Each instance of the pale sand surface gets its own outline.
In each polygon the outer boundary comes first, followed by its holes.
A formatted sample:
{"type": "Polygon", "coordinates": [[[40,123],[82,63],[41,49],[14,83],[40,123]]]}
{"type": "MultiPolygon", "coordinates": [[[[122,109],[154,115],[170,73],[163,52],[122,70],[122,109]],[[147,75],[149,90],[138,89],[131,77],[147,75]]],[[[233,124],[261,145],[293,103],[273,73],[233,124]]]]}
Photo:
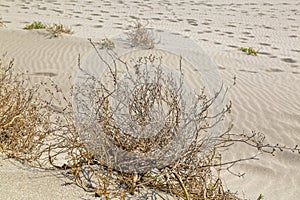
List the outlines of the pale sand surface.
{"type": "Polygon", "coordinates": [[[34,169],[26,167],[15,161],[11,159],[4,159],[3,155],[0,155],[0,176],[1,174],[0,189],[1,199],[67,199],[92,199],[93,195],[85,192],[74,185],[72,181],[66,178],[58,171],[47,171],[34,168],[34,169]]]}
{"type": "MultiPolygon", "coordinates": [[[[67,91],[72,82],[77,70],[77,57],[80,53],[84,59],[92,49],[86,38],[114,37],[123,32],[135,17],[149,19],[149,27],[180,33],[195,41],[213,61],[217,65],[219,74],[227,85],[231,85],[233,76],[237,75],[237,85],[229,91],[228,97],[233,103],[233,111],[231,117],[235,126],[233,131],[238,132],[256,130],[265,133],[270,143],[283,143],[289,145],[300,144],[300,23],[300,4],[298,0],[276,0],[263,3],[259,0],[254,0],[250,3],[245,1],[214,0],[209,2],[201,1],[100,1],[27,1],[17,0],[13,1],[0,0],[0,14],[8,28],[0,28],[0,54],[7,52],[9,56],[15,58],[15,66],[20,70],[26,70],[37,80],[42,80],[50,77],[67,91]],[[51,39],[37,31],[29,32],[20,29],[34,20],[38,20],[48,23],[56,22],[72,26],[75,35],[51,39]],[[249,56],[237,49],[241,46],[259,48],[259,56],[249,56]]],[[[224,173],[225,185],[232,191],[238,191],[241,197],[249,199],[256,199],[262,193],[266,199],[287,199],[296,200],[300,198],[300,159],[299,155],[286,152],[273,157],[268,155],[261,156],[259,161],[246,162],[236,166],[234,171],[247,173],[244,178],[238,178],[228,174],[224,173]]],[[[88,199],[93,197],[73,185],[62,186],[67,180],[61,177],[52,176],[53,172],[38,172],[21,168],[1,158],[0,167],[0,189],[1,199],[34,199],[88,199]]],[[[239,158],[248,155],[251,149],[241,146],[236,146],[233,151],[226,153],[226,158],[239,158]]]]}

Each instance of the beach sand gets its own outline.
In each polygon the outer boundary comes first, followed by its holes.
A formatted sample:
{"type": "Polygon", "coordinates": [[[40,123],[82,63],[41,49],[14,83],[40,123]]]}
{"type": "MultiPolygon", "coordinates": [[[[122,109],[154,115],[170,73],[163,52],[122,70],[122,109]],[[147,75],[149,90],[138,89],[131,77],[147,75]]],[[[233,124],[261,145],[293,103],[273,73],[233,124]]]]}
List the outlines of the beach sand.
{"type": "MultiPolygon", "coordinates": [[[[7,27],[0,29],[0,54],[7,52],[8,56],[15,59],[15,67],[21,71],[27,71],[36,81],[51,78],[67,93],[77,74],[77,60],[79,53],[84,60],[93,49],[86,38],[99,39],[106,37],[113,38],[126,31],[136,18],[147,20],[150,27],[157,30],[178,33],[193,40],[198,45],[217,67],[218,74],[227,86],[233,85],[233,76],[237,76],[236,85],[229,90],[227,97],[233,104],[233,110],[228,120],[234,124],[233,132],[238,133],[256,131],[266,134],[268,144],[284,144],[292,146],[300,143],[300,23],[300,4],[298,0],[286,0],[266,1],[254,0],[250,3],[225,0],[213,0],[208,3],[201,1],[157,1],[77,1],[27,1],[17,0],[13,1],[3,0],[0,4],[0,16],[7,27]],[[26,31],[21,29],[27,24],[35,21],[41,21],[45,23],[61,23],[72,28],[75,34],[51,39],[41,31],[26,31]],[[239,50],[240,47],[252,47],[259,51],[258,56],[251,56],[239,50]]],[[[248,161],[236,165],[232,170],[236,172],[246,173],[242,179],[226,172],[223,173],[224,185],[233,192],[237,191],[240,197],[255,200],[261,194],[267,199],[296,200],[300,198],[300,156],[287,151],[282,153],[277,153],[275,157],[270,155],[261,155],[259,161],[248,161]]],[[[63,177],[57,172],[50,172],[28,169],[9,159],[4,159],[1,155],[0,162],[0,199],[93,199],[92,194],[86,193],[63,177]]],[[[236,145],[223,155],[225,160],[244,158],[255,151],[244,145],[236,145]]]]}

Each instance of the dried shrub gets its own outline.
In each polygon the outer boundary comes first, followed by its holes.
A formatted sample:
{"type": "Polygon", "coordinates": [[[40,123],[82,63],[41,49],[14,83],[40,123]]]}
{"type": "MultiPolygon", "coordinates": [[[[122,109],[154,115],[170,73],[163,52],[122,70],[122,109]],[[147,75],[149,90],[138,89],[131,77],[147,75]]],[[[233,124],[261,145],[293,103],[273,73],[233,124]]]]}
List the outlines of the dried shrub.
{"type": "Polygon", "coordinates": [[[133,26],[132,30],[131,30],[128,32],[126,34],[131,45],[135,47],[139,47],[147,49],[153,49],[155,45],[156,44],[160,42],[156,40],[151,31],[150,31],[145,27],[147,27],[149,23],[143,24],[138,20],[137,19],[133,26]]]}
{"type": "MultiPolygon", "coordinates": [[[[91,136],[91,141],[84,141],[96,161],[95,165],[89,165],[90,171],[93,171],[100,184],[90,187],[86,187],[93,185],[86,184],[82,185],[85,189],[94,191],[100,196],[122,198],[126,195],[139,193],[141,188],[146,187],[167,193],[183,199],[239,199],[239,197],[224,188],[220,174],[221,170],[227,170],[232,173],[230,169],[237,163],[249,160],[257,160],[259,153],[269,153],[273,154],[278,150],[287,150],[300,153],[299,146],[289,147],[277,145],[272,145],[265,143],[265,137],[262,133],[240,134],[232,134],[230,126],[226,132],[215,135],[210,141],[208,137],[201,137],[223,119],[231,110],[231,102],[213,116],[210,111],[217,98],[223,98],[221,90],[210,98],[206,95],[205,90],[201,90],[193,104],[196,111],[192,115],[189,122],[195,122],[196,126],[191,143],[181,156],[167,164],[151,167],[140,171],[136,170],[130,171],[127,165],[132,167],[129,162],[122,165],[123,160],[119,158],[110,159],[117,154],[111,154],[112,146],[106,146],[107,143],[99,142],[99,138],[91,136]],[[250,146],[257,150],[253,156],[230,161],[223,161],[221,152],[236,143],[242,143],[250,146]],[[97,144],[101,147],[95,151],[97,144]]],[[[182,83],[179,78],[177,83],[169,73],[164,73],[159,66],[153,64],[163,58],[156,58],[151,55],[138,58],[132,69],[112,51],[108,51],[108,55],[112,58],[113,62],[110,66],[95,48],[98,55],[108,68],[108,74],[104,77],[109,77],[108,84],[90,74],[86,74],[91,82],[86,84],[80,92],[91,95],[91,93],[82,91],[91,89],[95,92],[96,104],[95,108],[97,115],[95,116],[97,124],[98,135],[104,134],[110,143],[127,152],[148,152],[156,148],[161,148],[173,139],[176,130],[180,130],[177,125],[185,118],[179,116],[183,109],[184,101],[182,94],[182,83]],[[151,137],[137,137],[138,133],[142,134],[140,129],[132,125],[131,119],[142,126],[153,120],[163,122],[166,118],[168,122],[160,126],[158,133],[151,137]],[[153,109],[155,104],[162,105],[165,101],[168,108],[167,115],[161,115],[163,107],[157,110],[153,109]],[[127,74],[120,74],[117,62],[122,65],[127,74]],[[126,107],[129,113],[119,112],[126,107]],[[141,67],[146,64],[149,67],[141,67]],[[157,114],[151,114],[155,110],[157,114]],[[95,89],[95,84],[99,86],[95,89]]],[[[147,163],[146,159],[139,157],[134,166],[143,167],[137,163],[147,163]]],[[[125,160],[131,159],[125,155],[125,160]]],[[[95,47],[91,40],[91,44],[95,47]]]]}
{"type": "Polygon", "coordinates": [[[25,79],[25,76],[21,74],[14,74],[13,69],[13,60],[7,61],[4,55],[0,60],[0,150],[10,156],[22,160],[26,160],[32,162],[38,160],[45,150],[43,146],[44,139],[47,135],[47,123],[45,123],[48,118],[47,113],[45,113],[43,109],[44,105],[37,95],[38,88],[34,87],[28,87],[28,83],[25,79]]]}
{"type": "Polygon", "coordinates": [[[62,24],[58,24],[54,23],[53,25],[47,27],[46,30],[54,37],[59,37],[62,33],[67,34],[73,34],[73,30],[72,32],[71,28],[69,28],[62,24]]]}
{"type": "MultiPolygon", "coordinates": [[[[113,61],[111,65],[107,65],[108,69],[105,80],[101,80],[80,68],[87,77],[76,89],[75,98],[80,103],[78,111],[89,111],[90,105],[85,99],[93,98],[95,103],[93,110],[96,114],[94,119],[90,113],[80,113],[79,116],[89,116],[96,122],[79,128],[83,131],[83,140],[87,147],[92,153],[92,158],[97,160],[97,166],[89,166],[89,171],[93,171],[100,184],[90,187],[86,184],[82,185],[87,190],[94,188],[96,193],[103,196],[120,198],[127,194],[134,194],[137,189],[146,186],[185,199],[238,199],[237,197],[224,189],[219,175],[221,159],[213,144],[211,136],[218,137],[208,131],[216,123],[223,119],[226,113],[230,111],[231,104],[212,117],[209,111],[212,105],[219,96],[219,92],[209,99],[204,90],[200,90],[199,94],[184,94],[183,72],[179,71],[179,76],[174,77],[173,73],[166,72],[162,65],[162,58],[151,55],[138,58],[132,66],[121,60],[112,50],[106,51],[113,61]],[[173,159],[161,161],[159,160],[167,151],[158,151],[173,141],[174,146],[182,147],[183,151],[174,152],[179,156],[173,155],[173,159]],[[130,153],[119,155],[113,151],[114,147],[130,153]],[[142,153],[143,156],[131,160],[131,153],[142,153]],[[185,99],[189,95],[190,103],[185,99]],[[175,138],[185,139],[189,139],[181,141],[175,138]],[[186,142],[186,146],[181,144],[186,142]],[[151,158],[146,156],[150,154],[151,158]]],[[[90,40],[101,60],[107,63],[97,50],[95,44],[90,40]]],[[[88,121],[83,117],[82,121],[88,121]]]]}

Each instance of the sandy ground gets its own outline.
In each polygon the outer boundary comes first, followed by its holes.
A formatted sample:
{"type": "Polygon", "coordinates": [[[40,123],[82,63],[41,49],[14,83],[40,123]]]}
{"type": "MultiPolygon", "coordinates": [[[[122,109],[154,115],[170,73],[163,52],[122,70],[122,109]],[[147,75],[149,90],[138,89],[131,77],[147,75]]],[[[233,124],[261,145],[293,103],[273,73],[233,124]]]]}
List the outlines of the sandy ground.
{"type": "MultiPolygon", "coordinates": [[[[138,1],[67,1],[43,0],[39,1],[4,0],[0,2],[0,15],[7,28],[0,28],[0,53],[8,52],[9,57],[15,58],[15,66],[22,71],[26,71],[38,80],[46,78],[52,78],[67,91],[76,75],[78,53],[84,58],[88,56],[91,50],[87,38],[99,39],[105,37],[114,37],[127,30],[129,25],[137,18],[148,20],[150,27],[158,30],[179,33],[194,41],[214,63],[218,70],[219,75],[227,85],[232,84],[233,77],[237,76],[237,85],[230,89],[227,98],[233,102],[233,111],[230,118],[235,125],[233,131],[238,132],[255,130],[265,133],[268,142],[272,144],[282,143],[293,146],[300,143],[300,34],[300,4],[298,0],[286,0],[266,1],[254,0],[250,3],[245,1],[214,0],[209,3],[202,1],[138,1]],[[47,23],[62,23],[74,29],[74,35],[51,39],[37,31],[26,31],[21,29],[30,22],[37,20],[47,23]],[[239,50],[240,47],[252,47],[259,50],[259,56],[249,56],[239,50]]],[[[232,191],[237,191],[240,196],[249,199],[256,199],[262,193],[266,199],[283,199],[296,200],[300,198],[300,156],[289,152],[283,152],[274,157],[269,155],[260,156],[260,160],[247,162],[237,165],[233,170],[237,172],[246,172],[244,178],[238,178],[227,173],[223,174],[225,185],[232,191]]],[[[88,199],[92,198],[91,194],[87,194],[73,185],[66,184],[66,180],[55,172],[41,172],[26,169],[0,157],[0,199],[88,199]]],[[[254,151],[247,147],[238,145],[225,154],[225,159],[236,159],[245,157],[254,151]]]]}

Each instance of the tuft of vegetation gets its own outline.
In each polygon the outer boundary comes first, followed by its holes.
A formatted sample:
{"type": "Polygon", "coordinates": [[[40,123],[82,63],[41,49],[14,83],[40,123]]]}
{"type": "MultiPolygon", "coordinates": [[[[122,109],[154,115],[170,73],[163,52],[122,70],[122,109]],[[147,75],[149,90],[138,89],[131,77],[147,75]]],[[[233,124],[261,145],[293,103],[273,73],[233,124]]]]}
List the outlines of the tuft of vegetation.
{"type": "Polygon", "coordinates": [[[111,40],[107,38],[102,39],[100,42],[96,43],[97,44],[98,44],[100,49],[111,49],[115,48],[115,43],[111,40]]]}
{"type": "Polygon", "coordinates": [[[67,27],[62,24],[53,23],[52,25],[46,25],[39,21],[34,21],[33,23],[29,24],[24,27],[25,30],[42,29],[46,29],[46,30],[50,35],[50,37],[58,37],[62,34],[64,33],[67,34],[73,34],[73,31],[71,30],[72,29],[67,27]]]}
{"type": "Polygon", "coordinates": [[[47,27],[47,31],[54,37],[58,37],[59,36],[63,33],[68,34],[73,34],[73,31],[71,30],[72,29],[65,26],[62,24],[58,24],[54,23],[53,25],[47,27]]]}
{"type": "Polygon", "coordinates": [[[128,32],[126,34],[131,45],[135,47],[139,47],[147,49],[152,49],[156,46],[154,45],[160,42],[156,40],[155,39],[151,31],[150,31],[145,27],[147,27],[149,23],[143,24],[139,21],[141,20],[136,20],[131,30],[128,32]]]}
{"type": "Polygon", "coordinates": [[[241,47],[241,49],[240,47],[241,51],[247,53],[249,55],[253,55],[257,56],[258,55],[258,51],[254,49],[251,47],[247,48],[241,47]]]}
{"type": "Polygon", "coordinates": [[[25,25],[26,26],[22,29],[28,30],[39,29],[46,29],[46,25],[39,21],[34,21],[33,23],[25,25]]]}
{"type": "Polygon", "coordinates": [[[0,17],[0,28],[3,27],[5,27],[5,25],[2,19],[2,17],[0,17]]]}
{"type": "Polygon", "coordinates": [[[258,200],[264,200],[264,198],[262,194],[261,193],[257,199],[258,200]]]}

